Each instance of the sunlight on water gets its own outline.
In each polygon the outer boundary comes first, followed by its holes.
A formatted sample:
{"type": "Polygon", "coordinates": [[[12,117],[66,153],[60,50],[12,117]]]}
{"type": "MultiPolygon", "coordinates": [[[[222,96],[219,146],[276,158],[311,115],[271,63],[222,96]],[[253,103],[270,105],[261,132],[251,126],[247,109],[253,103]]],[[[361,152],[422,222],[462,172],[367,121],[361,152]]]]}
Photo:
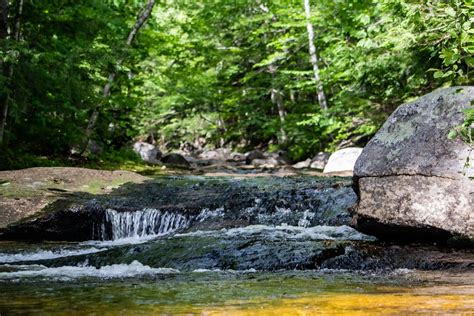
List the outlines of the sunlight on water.
{"type": "MultiPolygon", "coordinates": [[[[474,313],[474,287],[465,290],[471,294],[439,294],[429,293],[430,289],[418,293],[415,291],[380,294],[373,293],[369,294],[356,294],[334,293],[317,296],[311,296],[299,298],[291,298],[278,300],[270,304],[264,301],[238,302],[240,301],[230,302],[224,307],[196,309],[192,311],[206,315],[247,315],[251,314],[266,315],[322,315],[326,314],[351,315],[392,314],[390,315],[423,313],[428,314],[450,314],[457,313],[461,314],[474,313]]],[[[453,288],[445,288],[442,293],[449,293],[453,288]]],[[[158,309],[153,312],[166,312],[158,309]]]]}
{"type": "MultiPolygon", "coordinates": [[[[173,315],[179,314],[216,315],[322,315],[330,314],[345,315],[398,315],[422,313],[427,314],[470,314],[474,309],[474,287],[469,280],[473,273],[457,276],[465,280],[464,284],[458,284],[458,278],[450,282],[438,281],[447,277],[446,273],[439,274],[428,272],[426,277],[439,280],[425,283],[391,274],[377,277],[350,273],[292,272],[236,274],[208,272],[185,274],[168,272],[156,278],[149,275],[145,278],[105,280],[78,279],[73,282],[57,282],[35,280],[30,282],[0,282],[0,292],[10,295],[0,295],[0,314],[21,313],[34,314],[38,313],[49,314],[73,312],[83,314],[150,314],[173,315]]],[[[413,276],[415,272],[405,273],[413,276]]],[[[82,275],[88,277],[88,272],[82,275]]]]}

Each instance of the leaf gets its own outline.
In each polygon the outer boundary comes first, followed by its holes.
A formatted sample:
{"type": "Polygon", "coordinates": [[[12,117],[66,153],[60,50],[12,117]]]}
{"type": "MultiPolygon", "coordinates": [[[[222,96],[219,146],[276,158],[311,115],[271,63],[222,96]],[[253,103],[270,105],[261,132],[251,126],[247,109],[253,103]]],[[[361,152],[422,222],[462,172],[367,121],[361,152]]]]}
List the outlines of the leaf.
{"type": "Polygon", "coordinates": [[[448,134],[448,139],[452,140],[456,138],[458,136],[458,132],[457,131],[453,129],[454,130],[451,130],[448,134]]]}
{"type": "Polygon", "coordinates": [[[456,16],[456,11],[451,7],[446,7],[445,12],[448,15],[452,17],[456,16]]]}
{"type": "Polygon", "coordinates": [[[444,75],[444,73],[442,71],[438,70],[434,72],[433,77],[436,79],[442,78],[444,75]]]}

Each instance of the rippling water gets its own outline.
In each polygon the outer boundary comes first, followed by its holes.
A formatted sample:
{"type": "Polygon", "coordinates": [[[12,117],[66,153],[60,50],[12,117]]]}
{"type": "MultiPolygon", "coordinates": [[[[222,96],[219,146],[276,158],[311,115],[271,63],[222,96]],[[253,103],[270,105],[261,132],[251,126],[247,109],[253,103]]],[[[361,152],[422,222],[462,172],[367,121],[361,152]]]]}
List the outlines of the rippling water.
{"type": "MultiPolygon", "coordinates": [[[[244,272],[228,271],[205,271],[186,273],[147,268],[137,263],[127,266],[104,267],[93,271],[87,268],[56,271],[47,276],[67,275],[79,277],[72,281],[68,278],[51,281],[43,272],[27,282],[0,282],[0,292],[9,294],[0,296],[0,313],[14,314],[19,313],[68,313],[95,314],[116,313],[231,315],[293,315],[340,314],[349,315],[426,313],[431,314],[470,314],[474,309],[474,286],[463,284],[452,285],[447,274],[436,276],[437,281],[428,281],[426,275],[421,277],[414,271],[403,271],[381,276],[335,271],[293,271],[268,273],[249,271],[244,272]]],[[[462,276],[466,279],[473,278],[471,274],[462,276]]]]}
{"type": "MultiPolygon", "coordinates": [[[[372,246],[377,240],[348,226],[348,215],[344,210],[355,197],[349,187],[313,189],[312,180],[279,180],[279,189],[257,182],[250,192],[259,189],[259,195],[247,199],[244,207],[230,203],[227,207],[203,208],[193,213],[162,210],[155,208],[139,208],[134,211],[119,211],[107,208],[103,222],[97,222],[91,235],[95,240],[81,242],[50,242],[36,243],[0,242],[0,314],[134,314],[269,315],[295,315],[333,314],[342,315],[395,314],[470,314],[474,309],[474,273],[467,264],[465,269],[439,272],[398,269],[390,266],[393,260],[378,262],[379,257],[364,252],[367,246],[372,246]],[[350,266],[350,270],[340,269],[343,264],[350,266]],[[278,194],[284,187],[286,194],[278,194]],[[339,269],[327,269],[334,266],[339,269]]],[[[206,182],[200,179],[199,185],[189,184],[193,192],[199,187],[206,187],[206,182]]],[[[238,196],[240,189],[230,187],[229,196],[238,196]]],[[[164,188],[171,192],[172,180],[168,179],[164,188]]]]}

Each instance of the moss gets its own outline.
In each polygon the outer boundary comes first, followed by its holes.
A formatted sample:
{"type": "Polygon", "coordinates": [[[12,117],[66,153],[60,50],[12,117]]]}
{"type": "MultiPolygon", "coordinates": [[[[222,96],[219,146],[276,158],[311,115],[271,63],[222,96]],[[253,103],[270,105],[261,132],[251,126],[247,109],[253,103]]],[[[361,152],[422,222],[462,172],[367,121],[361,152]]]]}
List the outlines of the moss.
{"type": "Polygon", "coordinates": [[[395,125],[393,125],[393,130],[389,131],[385,129],[381,129],[375,137],[378,141],[382,142],[385,146],[391,146],[399,143],[404,141],[409,138],[415,133],[416,129],[415,125],[410,121],[403,122],[399,122],[395,125]]]}

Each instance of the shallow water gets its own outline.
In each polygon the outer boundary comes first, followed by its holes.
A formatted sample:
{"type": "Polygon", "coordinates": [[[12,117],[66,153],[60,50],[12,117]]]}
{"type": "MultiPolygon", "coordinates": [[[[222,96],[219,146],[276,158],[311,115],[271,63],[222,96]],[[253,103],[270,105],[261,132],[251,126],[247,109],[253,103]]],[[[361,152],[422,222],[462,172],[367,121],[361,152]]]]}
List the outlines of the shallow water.
{"type": "MultiPolygon", "coordinates": [[[[333,181],[304,178],[239,180],[235,179],[180,178],[165,178],[148,186],[144,194],[142,188],[133,188],[140,193],[130,196],[131,202],[137,196],[143,199],[135,209],[124,211],[106,208],[103,222],[94,222],[91,237],[97,239],[80,242],[48,242],[36,243],[0,242],[0,314],[82,314],[249,315],[293,315],[336,314],[341,315],[396,314],[470,314],[474,309],[474,273],[470,259],[463,263],[464,255],[473,257],[467,252],[460,254],[461,269],[442,271],[422,271],[411,269],[396,269],[413,263],[428,268],[433,266],[422,261],[424,252],[417,253],[413,262],[405,257],[394,261],[390,256],[409,256],[413,253],[397,246],[386,252],[374,237],[363,234],[348,226],[350,218],[346,210],[355,197],[348,183],[338,184],[333,181]],[[169,212],[158,209],[161,204],[181,206],[169,212]],[[201,198],[193,201],[182,202],[188,196],[201,198]],[[154,201],[155,195],[160,200],[149,205],[143,201],[154,201]]],[[[453,258],[443,253],[436,253],[449,265],[453,258]]]]}
{"type": "Polygon", "coordinates": [[[452,284],[446,274],[437,276],[437,281],[428,281],[426,275],[420,278],[416,271],[400,271],[385,275],[371,275],[337,271],[293,271],[268,273],[262,272],[209,272],[171,273],[168,271],[153,271],[156,272],[127,278],[123,276],[105,280],[97,276],[84,275],[72,282],[65,280],[52,281],[45,276],[24,282],[0,282],[0,292],[6,294],[0,296],[0,313],[42,313],[46,314],[63,313],[85,313],[166,314],[241,315],[253,314],[266,315],[291,315],[340,314],[354,315],[424,313],[435,314],[470,314],[474,309],[474,284],[452,284]]]}

